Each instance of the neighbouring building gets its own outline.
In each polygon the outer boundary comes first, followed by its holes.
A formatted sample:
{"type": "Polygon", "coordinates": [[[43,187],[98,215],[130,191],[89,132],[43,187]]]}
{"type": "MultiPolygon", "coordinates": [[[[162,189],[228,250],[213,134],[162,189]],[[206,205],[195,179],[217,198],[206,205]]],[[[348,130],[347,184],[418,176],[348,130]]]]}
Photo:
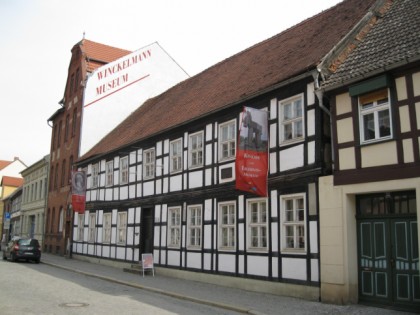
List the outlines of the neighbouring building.
{"type": "Polygon", "coordinates": [[[325,80],[321,82],[317,93],[330,100],[334,162],[333,175],[319,178],[319,198],[321,300],[333,302],[365,302],[419,311],[420,307],[419,235],[420,193],[420,1],[379,1],[380,6],[373,15],[367,16],[365,29],[350,36],[338,49],[339,53],[328,56],[318,68],[325,80]]]}
{"type": "MultiPolygon", "coordinates": [[[[0,183],[4,175],[5,176],[20,178],[21,176],[20,172],[26,168],[27,166],[17,157],[15,157],[12,161],[6,160],[0,160],[0,183]]],[[[3,194],[3,188],[0,184],[0,235],[2,235],[3,227],[4,223],[3,218],[4,220],[4,210],[3,212],[4,206],[2,201],[1,203],[1,198],[7,197],[8,193],[3,194]]]]}
{"type": "MultiPolygon", "coordinates": [[[[44,218],[47,205],[48,182],[49,176],[48,174],[49,170],[49,155],[47,155],[21,172],[24,180],[22,196],[21,209],[22,222],[21,229],[21,236],[29,237],[38,239],[42,247],[44,235],[44,218]]],[[[62,222],[64,218],[63,216],[59,218],[60,221],[59,226],[63,226],[62,222]]]]}
{"type": "Polygon", "coordinates": [[[320,210],[319,178],[332,174],[330,119],[328,99],[314,94],[320,79],[318,68],[321,61],[338,47],[351,34],[363,31],[370,16],[382,8],[384,1],[368,0],[347,0],[233,56],[182,82],[146,102],[77,161],[77,167],[87,172],[86,212],[75,214],[72,244],[73,255],[84,259],[137,263],[143,253],[152,253],[159,271],[222,284],[245,287],[249,289],[316,300],[320,299],[323,274],[320,270],[320,210]],[[236,189],[236,156],[239,127],[242,121],[244,106],[268,112],[268,135],[258,136],[262,131],[257,128],[248,135],[256,143],[262,140],[268,146],[268,196],[263,197],[236,189]]]}
{"type": "Polygon", "coordinates": [[[4,212],[2,216],[3,222],[1,227],[2,231],[2,240],[4,234],[7,241],[12,229],[20,233],[20,219],[17,218],[20,216],[21,194],[21,187],[23,184],[23,179],[18,177],[3,176],[0,183],[2,194],[1,192],[0,199],[0,204],[4,212]],[[12,207],[14,211],[13,220],[11,212],[12,207]],[[13,228],[14,224],[16,224],[16,228],[13,228]]]}
{"type": "Polygon", "coordinates": [[[48,120],[52,128],[52,133],[50,153],[49,180],[47,207],[45,219],[44,251],[62,255],[66,253],[66,247],[70,234],[72,214],[71,207],[71,188],[70,183],[73,164],[78,158],[82,117],[83,92],[87,77],[91,73],[97,68],[130,53],[131,52],[84,39],[73,46],[63,98],[60,102],[61,106],[48,120]]]}

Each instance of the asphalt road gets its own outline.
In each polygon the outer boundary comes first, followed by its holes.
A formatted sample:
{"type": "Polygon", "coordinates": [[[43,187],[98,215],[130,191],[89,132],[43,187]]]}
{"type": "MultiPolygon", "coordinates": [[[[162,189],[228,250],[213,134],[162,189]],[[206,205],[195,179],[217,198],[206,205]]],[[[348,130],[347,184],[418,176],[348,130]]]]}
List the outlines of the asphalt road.
{"type": "Polygon", "coordinates": [[[0,314],[5,315],[13,314],[17,315],[22,314],[67,314],[88,315],[99,314],[103,315],[112,314],[122,315],[127,314],[183,314],[187,315],[214,314],[239,314],[228,310],[212,307],[170,297],[90,277],[73,272],[52,267],[48,265],[23,262],[12,263],[14,262],[0,260],[0,314]]]}

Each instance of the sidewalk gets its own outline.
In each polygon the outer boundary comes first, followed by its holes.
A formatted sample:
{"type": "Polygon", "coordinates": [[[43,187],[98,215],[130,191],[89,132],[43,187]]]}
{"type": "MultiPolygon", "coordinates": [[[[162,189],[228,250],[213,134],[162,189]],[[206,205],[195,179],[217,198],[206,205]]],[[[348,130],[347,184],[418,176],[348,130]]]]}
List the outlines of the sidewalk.
{"type": "Polygon", "coordinates": [[[76,259],[70,259],[60,256],[44,253],[40,262],[56,267],[105,280],[157,293],[164,295],[231,310],[246,314],[266,315],[273,314],[344,314],[348,315],[355,314],[390,315],[403,314],[407,315],[408,313],[360,305],[349,305],[343,306],[326,304],[318,302],[314,302],[287,297],[265,294],[220,286],[205,283],[186,280],[164,276],[155,273],[154,277],[149,273],[144,277],[131,273],[125,272],[121,269],[100,264],[96,264],[83,261],[76,259]]]}

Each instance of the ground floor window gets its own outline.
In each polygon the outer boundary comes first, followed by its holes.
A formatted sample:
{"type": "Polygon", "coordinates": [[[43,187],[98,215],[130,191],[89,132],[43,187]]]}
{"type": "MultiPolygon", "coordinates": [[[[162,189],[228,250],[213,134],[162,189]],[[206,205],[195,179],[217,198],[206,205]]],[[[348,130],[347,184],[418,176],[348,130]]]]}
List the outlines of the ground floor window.
{"type": "Polygon", "coordinates": [[[181,234],[181,207],[173,207],[168,209],[169,220],[168,221],[168,246],[170,247],[174,247],[178,248],[180,246],[181,234]]]}
{"type": "Polygon", "coordinates": [[[228,203],[223,203],[219,204],[219,249],[224,250],[234,250],[236,245],[236,205],[233,201],[228,203]]]}
{"type": "Polygon", "coordinates": [[[305,215],[306,211],[305,202],[305,194],[295,194],[293,195],[287,195],[281,196],[281,208],[282,234],[282,249],[286,251],[293,251],[304,252],[306,248],[305,215]]]}
{"type": "Polygon", "coordinates": [[[202,209],[201,205],[197,205],[199,206],[189,206],[188,209],[188,246],[191,248],[197,248],[201,247],[201,235],[202,209]]]}
{"type": "Polygon", "coordinates": [[[77,236],[78,241],[83,241],[84,239],[84,214],[79,214],[78,217],[78,238],[77,236]]]}
{"type": "Polygon", "coordinates": [[[125,244],[126,242],[126,238],[127,218],[127,213],[126,211],[124,212],[120,212],[118,213],[117,226],[117,243],[120,244],[125,244]]]}
{"type": "Polygon", "coordinates": [[[112,213],[104,213],[103,218],[103,243],[110,243],[111,241],[111,225],[112,213]]]}

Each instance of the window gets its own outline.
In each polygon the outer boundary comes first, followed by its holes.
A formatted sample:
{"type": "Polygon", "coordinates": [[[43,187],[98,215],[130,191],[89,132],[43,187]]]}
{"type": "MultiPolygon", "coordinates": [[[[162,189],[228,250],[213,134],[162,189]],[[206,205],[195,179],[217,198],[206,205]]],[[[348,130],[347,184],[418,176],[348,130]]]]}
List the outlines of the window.
{"type": "Polygon", "coordinates": [[[152,149],[146,150],[143,153],[143,178],[145,179],[149,179],[154,177],[155,171],[155,150],[153,147],[152,149]]]}
{"type": "Polygon", "coordinates": [[[104,213],[103,218],[103,243],[110,243],[111,241],[111,227],[112,213],[104,213]]]}
{"type": "Polygon", "coordinates": [[[58,162],[56,165],[54,177],[54,189],[57,189],[58,187],[58,175],[59,167],[58,162]]]}
{"type": "Polygon", "coordinates": [[[126,237],[127,217],[127,212],[120,212],[118,213],[117,226],[117,243],[120,244],[125,244],[126,242],[126,237]]]}
{"type": "Polygon", "coordinates": [[[283,196],[281,199],[282,215],[282,226],[283,234],[282,232],[283,239],[282,246],[284,250],[289,250],[304,251],[306,247],[305,240],[305,198],[303,194],[297,195],[283,196]]]}
{"type": "Polygon", "coordinates": [[[236,245],[236,210],[235,203],[224,203],[219,205],[219,249],[224,250],[234,250],[236,245]]]}
{"type": "Polygon", "coordinates": [[[57,142],[57,148],[60,148],[61,140],[61,133],[62,125],[62,121],[60,121],[58,127],[57,142]]]}
{"type": "Polygon", "coordinates": [[[122,157],[120,161],[120,184],[127,184],[128,182],[128,157],[122,157]]]}
{"type": "Polygon", "coordinates": [[[76,73],[74,85],[74,90],[75,94],[77,92],[81,82],[80,81],[80,68],[77,68],[76,73]]]}
{"type": "Polygon", "coordinates": [[[295,141],[303,139],[304,132],[303,113],[303,94],[280,102],[280,140],[282,143],[295,141]]]}
{"type": "Polygon", "coordinates": [[[392,137],[391,118],[390,106],[388,89],[382,89],[374,92],[359,96],[359,105],[360,125],[361,143],[373,142],[379,140],[389,139],[392,137]]]}
{"type": "Polygon", "coordinates": [[[66,160],[63,160],[62,168],[61,173],[61,187],[64,187],[65,183],[66,173],[67,169],[66,168],[66,160]]]}
{"type": "Polygon", "coordinates": [[[78,217],[78,241],[83,241],[84,239],[84,214],[79,214],[78,217]]]}
{"type": "Polygon", "coordinates": [[[106,164],[106,176],[105,174],[106,180],[106,186],[112,186],[113,184],[113,171],[114,173],[113,166],[113,161],[108,161],[106,164]]]}
{"type": "Polygon", "coordinates": [[[66,117],[65,125],[65,129],[64,142],[67,142],[69,134],[69,121],[70,119],[68,114],[66,117]]]}
{"type": "Polygon", "coordinates": [[[190,163],[190,167],[194,168],[195,167],[199,167],[203,165],[203,133],[201,132],[189,136],[189,151],[190,163]]]}
{"type": "Polygon", "coordinates": [[[201,231],[202,225],[201,227],[202,217],[202,208],[199,204],[198,206],[189,206],[188,209],[188,246],[190,247],[194,247],[196,248],[201,246],[201,231]]]}
{"type": "Polygon", "coordinates": [[[263,250],[267,250],[267,232],[268,228],[267,203],[265,199],[259,199],[257,200],[250,200],[248,203],[248,226],[249,230],[248,235],[249,239],[248,248],[250,249],[263,250]]]}
{"type": "Polygon", "coordinates": [[[99,185],[99,164],[97,163],[92,165],[92,188],[97,188],[99,185]]]}
{"type": "Polygon", "coordinates": [[[177,139],[179,140],[175,140],[170,143],[170,172],[173,173],[178,172],[182,170],[182,139],[177,139]]]}
{"type": "Polygon", "coordinates": [[[60,208],[59,217],[58,232],[62,232],[63,231],[64,217],[64,211],[62,207],[60,208]]]}
{"type": "Polygon", "coordinates": [[[96,219],[96,214],[94,213],[90,213],[89,216],[89,223],[88,228],[89,232],[88,237],[88,242],[95,242],[95,237],[96,219]]]}
{"type": "Polygon", "coordinates": [[[73,157],[74,156],[70,156],[69,160],[68,173],[68,181],[69,185],[71,183],[72,175],[73,158],[73,157]]]}
{"type": "Polygon", "coordinates": [[[179,207],[171,207],[173,208],[168,208],[168,241],[168,246],[171,247],[179,247],[180,245],[181,227],[181,208],[179,207]]]}
{"type": "Polygon", "coordinates": [[[76,108],[73,112],[72,125],[72,136],[74,137],[76,133],[77,121],[77,110],[76,108]]]}
{"type": "Polygon", "coordinates": [[[236,142],[236,124],[235,120],[225,123],[220,125],[219,130],[219,158],[221,161],[235,158],[236,142]]]}

